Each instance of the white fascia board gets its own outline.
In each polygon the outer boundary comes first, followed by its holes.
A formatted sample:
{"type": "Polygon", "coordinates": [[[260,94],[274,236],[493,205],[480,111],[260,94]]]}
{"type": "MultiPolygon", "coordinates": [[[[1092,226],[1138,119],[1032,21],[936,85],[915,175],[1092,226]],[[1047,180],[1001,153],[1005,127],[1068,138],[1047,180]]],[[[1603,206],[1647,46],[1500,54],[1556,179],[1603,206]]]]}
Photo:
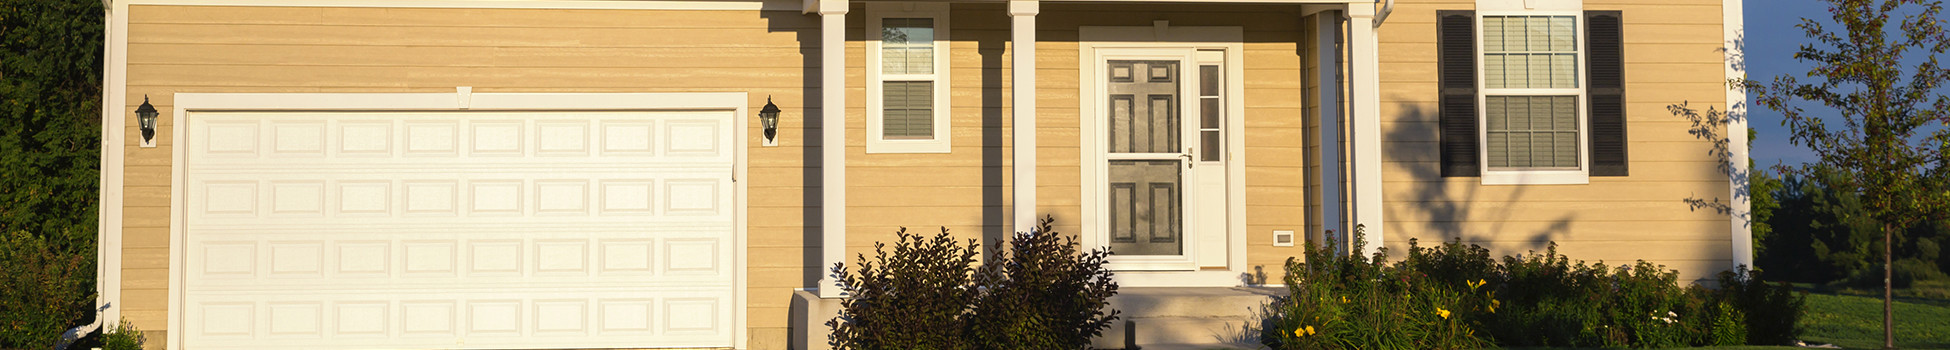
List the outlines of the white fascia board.
{"type": "Polygon", "coordinates": [[[502,9],[623,9],[646,10],[743,10],[796,11],[802,8],[801,2],[790,0],[120,0],[116,5],[236,6],[295,7],[371,7],[394,8],[479,8],[502,9]]]}

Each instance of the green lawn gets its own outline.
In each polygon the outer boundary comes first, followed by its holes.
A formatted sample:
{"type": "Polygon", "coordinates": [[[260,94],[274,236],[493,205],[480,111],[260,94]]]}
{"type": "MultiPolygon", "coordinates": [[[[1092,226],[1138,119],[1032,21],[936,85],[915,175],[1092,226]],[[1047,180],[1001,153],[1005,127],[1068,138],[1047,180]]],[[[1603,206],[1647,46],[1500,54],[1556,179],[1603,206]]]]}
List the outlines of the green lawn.
{"type": "MultiPolygon", "coordinates": [[[[1807,297],[1807,314],[1802,321],[1804,339],[1814,342],[1831,343],[1853,349],[1880,349],[1883,337],[1881,300],[1878,295],[1854,295],[1845,292],[1834,294],[1810,293],[1807,297]]],[[[1904,298],[1899,297],[1893,307],[1895,311],[1897,346],[1908,349],[1950,349],[1950,300],[1920,298],[1916,297],[1904,298]]]]}

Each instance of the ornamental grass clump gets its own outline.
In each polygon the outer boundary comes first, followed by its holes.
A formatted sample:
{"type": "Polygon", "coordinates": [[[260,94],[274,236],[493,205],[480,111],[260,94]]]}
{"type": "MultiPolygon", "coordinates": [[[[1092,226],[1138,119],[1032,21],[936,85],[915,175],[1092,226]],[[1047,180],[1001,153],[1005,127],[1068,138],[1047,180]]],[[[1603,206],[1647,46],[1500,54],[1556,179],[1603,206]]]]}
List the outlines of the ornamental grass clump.
{"type": "MultiPolygon", "coordinates": [[[[1288,259],[1285,281],[1291,295],[1274,303],[1274,314],[1263,323],[1262,342],[1275,349],[1458,349],[1496,346],[1551,347],[1655,348],[1752,344],[1777,345],[1795,338],[1794,324],[1804,308],[1787,286],[1762,283],[1743,267],[1721,275],[1717,290],[1698,285],[1680,287],[1677,271],[1644,261],[1619,267],[1573,260],[1558,253],[1554,242],[1544,252],[1493,260],[1485,248],[1456,241],[1425,249],[1411,238],[1407,256],[1391,264],[1385,248],[1368,257],[1334,252],[1331,234],[1328,243],[1307,247],[1305,262],[1288,259]]],[[[1355,247],[1359,247],[1362,227],[1357,226],[1355,247]]]]}

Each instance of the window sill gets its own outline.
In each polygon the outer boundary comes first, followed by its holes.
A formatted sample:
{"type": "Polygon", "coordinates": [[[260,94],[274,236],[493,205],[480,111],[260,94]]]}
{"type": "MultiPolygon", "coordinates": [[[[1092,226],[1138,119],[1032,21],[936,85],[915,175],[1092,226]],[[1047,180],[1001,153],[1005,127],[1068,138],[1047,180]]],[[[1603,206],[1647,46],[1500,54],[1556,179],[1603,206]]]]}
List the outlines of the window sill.
{"type": "Polygon", "coordinates": [[[1491,170],[1483,172],[1482,185],[1580,185],[1589,183],[1589,176],[1587,171],[1581,170],[1491,170]]]}
{"type": "Polygon", "coordinates": [[[866,153],[871,154],[929,153],[950,153],[951,148],[948,140],[942,139],[918,140],[886,139],[869,139],[866,148],[866,153]]]}

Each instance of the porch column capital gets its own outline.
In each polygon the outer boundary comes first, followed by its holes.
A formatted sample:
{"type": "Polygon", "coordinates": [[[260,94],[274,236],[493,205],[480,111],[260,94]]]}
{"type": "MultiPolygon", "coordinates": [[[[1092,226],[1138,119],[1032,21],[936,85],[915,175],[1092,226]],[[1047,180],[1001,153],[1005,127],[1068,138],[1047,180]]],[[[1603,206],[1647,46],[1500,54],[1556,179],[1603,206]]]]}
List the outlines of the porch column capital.
{"type": "Polygon", "coordinates": [[[1038,15],[1040,10],[1039,0],[1012,0],[1008,2],[1008,9],[1010,17],[1032,17],[1038,15]]]}
{"type": "Polygon", "coordinates": [[[848,0],[804,0],[802,13],[807,14],[834,15],[844,15],[848,13],[850,4],[848,0]]]}

